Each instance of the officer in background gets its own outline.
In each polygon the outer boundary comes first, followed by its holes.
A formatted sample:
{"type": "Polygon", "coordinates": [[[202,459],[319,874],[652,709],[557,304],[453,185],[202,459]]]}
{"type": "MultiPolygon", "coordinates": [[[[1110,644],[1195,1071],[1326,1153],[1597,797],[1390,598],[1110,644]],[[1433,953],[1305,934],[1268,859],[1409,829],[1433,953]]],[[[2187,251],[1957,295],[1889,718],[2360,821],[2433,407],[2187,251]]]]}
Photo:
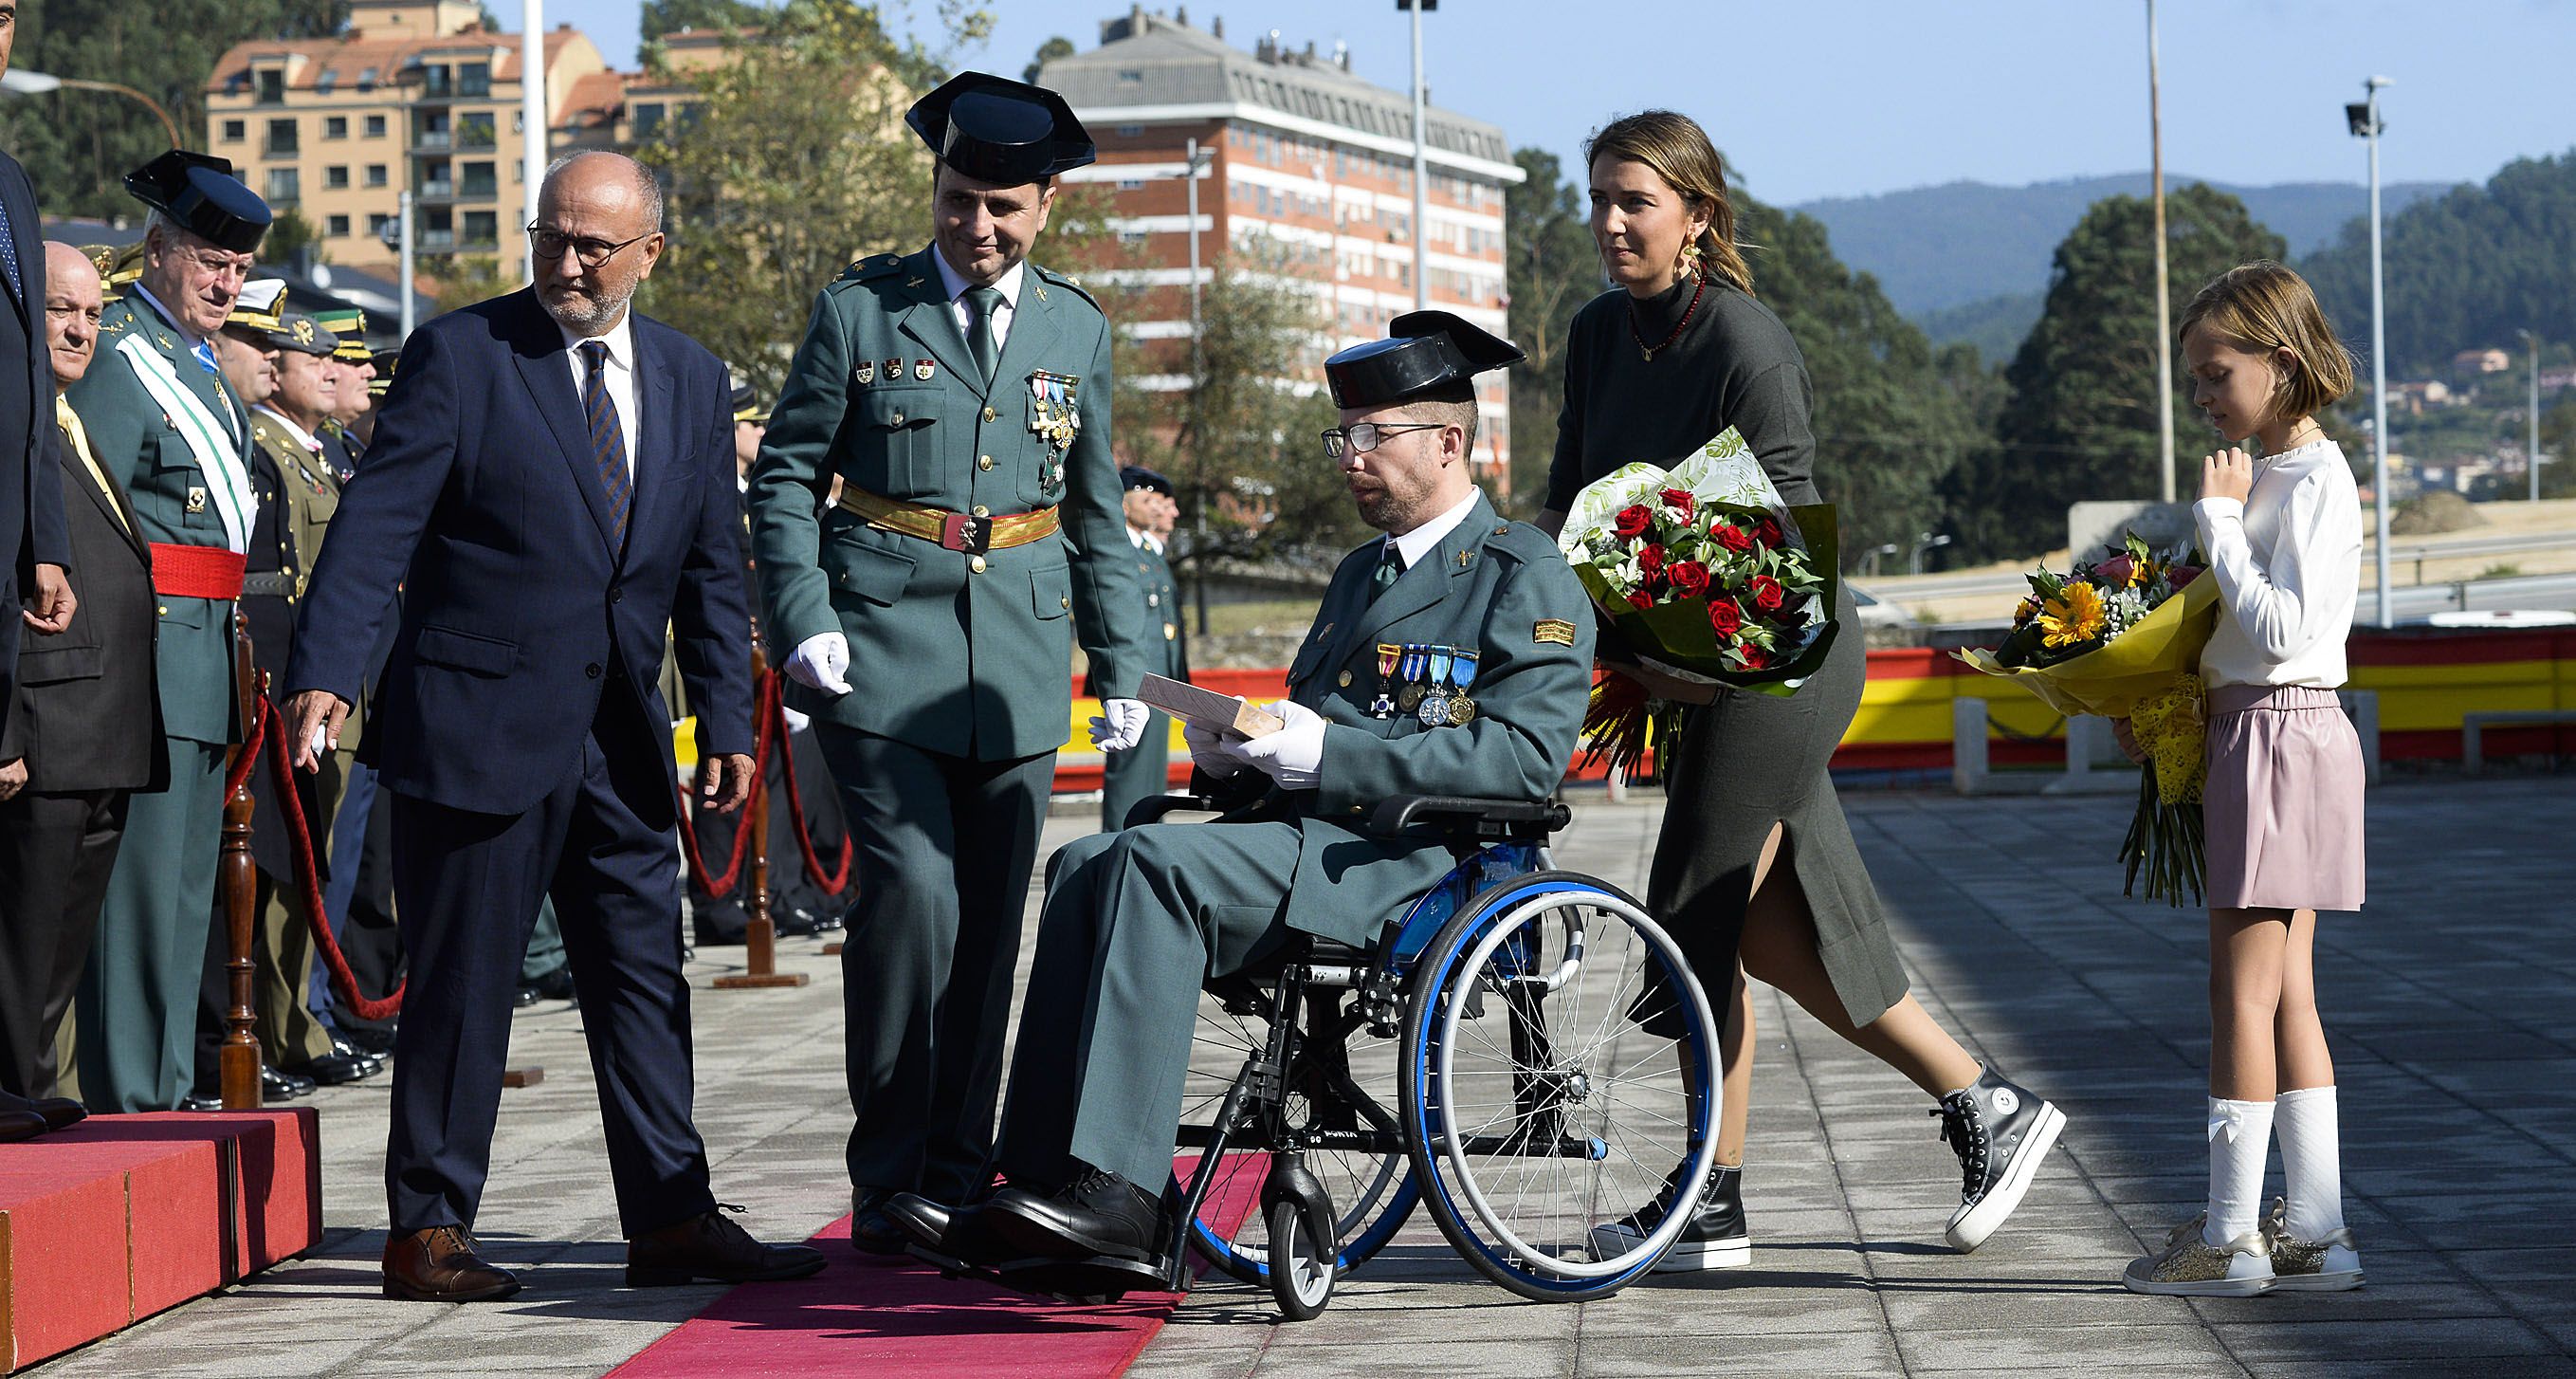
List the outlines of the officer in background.
{"type": "Polygon", "coordinates": [[[1078,640],[1108,697],[1093,737],[1103,749],[1128,750],[1141,739],[1148,710],[1133,697],[1142,668],[1141,605],[1109,442],[1111,331],[1097,304],[1070,279],[1027,260],[1053,205],[1055,175],[1095,161],[1091,140],[1059,95],[1036,86],[968,72],[919,100],[906,121],[937,155],[930,246],[861,260],[820,294],[752,475],[753,550],[775,645],[789,649],[790,705],[811,714],[856,846],[856,900],[843,953],[855,1246],[872,1254],[900,1254],[905,1239],[881,1208],[898,1191],[919,1189],[953,1202],[985,1180],[1025,895],[1071,703],[1072,652],[1078,640]]]}
{"type": "Polygon", "coordinates": [[[153,843],[119,850],[78,1006],[81,1091],[94,1110],[165,1110],[177,1106],[190,1080],[199,983],[220,843],[225,750],[236,731],[231,622],[255,515],[247,471],[250,425],[246,409],[221,376],[210,345],[248,274],[272,213],[222,159],[172,149],[126,176],[125,187],[149,208],[140,275],[102,317],[101,356],[67,395],[102,466],[126,488],[152,553],[167,790],[135,793],[128,805],[127,833],[153,843]]]}
{"type": "MultiPolygon", "coordinates": [[[[1249,967],[1301,932],[1366,949],[1454,864],[1437,837],[1379,837],[1364,830],[1376,803],[1405,793],[1544,801],[1559,785],[1589,699],[1593,644],[1587,596],[1550,538],[1531,525],[1502,521],[1471,478],[1478,422],[1473,376],[1520,360],[1518,349],[1445,311],[1399,315],[1390,338],[1340,352],[1325,363],[1341,424],[1325,436],[1363,519],[1386,534],[1343,559],[1288,674],[1289,699],[1268,706],[1285,727],[1249,742],[1190,728],[1192,756],[1211,793],[1243,807],[1214,823],[1158,824],[1075,839],[1054,856],[1010,1077],[999,1162],[1012,1184],[979,1207],[898,1197],[890,1212],[925,1247],[975,1264],[1040,1257],[1082,1265],[1153,1260],[1169,1236],[1161,1215],[1202,982],[1249,967]]],[[[1134,1281],[1110,1264],[1098,1292],[1134,1281]]]]}
{"type": "Polygon", "coordinates": [[[352,429],[372,411],[377,395],[372,386],[376,374],[375,355],[362,338],[366,327],[363,309],[342,308],[313,314],[317,328],[334,336],[338,342],[329,358],[334,389],[332,409],[319,434],[327,458],[343,483],[353,475],[364,445],[352,429]]]}
{"type": "MultiPolygon", "coordinates": [[[[1126,533],[1134,551],[1145,607],[1146,669],[1171,679],[1189,681],[1187,649],[1175,581],[1164,550],[1179,513],[1171,482],[1158,472],[1138,464],[1120,470],[1126,533]]],[[[1169,717],[1158,711],[1152,713],[1140,744],[1130,751],[1108,754],[1103,765],[1102,828],[1121,829],[1136,802],[1167,792],[1169,761],[1169,717]]],[[[1095,676],[1086,676],[1085,694],[1099,694],[1095,676]]]]}

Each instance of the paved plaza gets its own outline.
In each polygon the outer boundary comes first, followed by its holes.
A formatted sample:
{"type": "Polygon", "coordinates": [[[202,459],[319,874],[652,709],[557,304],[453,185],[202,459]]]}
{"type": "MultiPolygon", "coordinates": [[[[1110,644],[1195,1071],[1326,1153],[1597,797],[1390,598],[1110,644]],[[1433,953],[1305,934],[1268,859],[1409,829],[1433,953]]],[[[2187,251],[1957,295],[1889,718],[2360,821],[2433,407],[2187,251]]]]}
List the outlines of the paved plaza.
{"type": "MultiPolygon", "coordinates": [[[[1588,1306],[1522,1304],[1470,1272],[1422,1214],[1313,1323],[1278,1325],[1267,1294],[1215,1279],[1194,1292],[1130,1372],[1142,1376],[1862,1374],[1936,1373],[2257,1375],[2576,1374],[2576,916],[2576,781],[2539,774],[2498,780],[2398,779],[2371,794],[2371,906],[2361,917],[2329,916],[2320,932],[2318,984],[2342,1084],[2347,1206],[2371,1279],[2360,1293],[2221,1300],[2142,1299],[2117,1287],[2120,1266],[2198,1206],[2204,1184],[2205,918],[2121,898],[2111,852],[2126,821],[2127,799],[1967,798],[1908,791],[1848,793],[1856,836],[1891,906],[1921,1000],[1973,1050],[2068,1111],[2070,1129],[2010,1225],[1972,1257],[1939,1243],[1959,1178],[1920,1093],[1764,989],[1746,1193],[1757,1261],[1747,1271],[1652,1282],[1588,1306]]],[[[512,1062],[544,1066],[543,1084],[507,1094],[479,1234],[499,1262],[528,1270],[528,1290],[505,1304],[461,1307],[387,1302],[376,1295],[388,1078],[321,1093],[326,1243],[312,1256],[31,1371],[48,1379],[85,1376],[602,1375],[714,1300],[718,1287],[628,1292],[578,1012],[545,1004],[518,1017],[512,1062]]],[[[782,944],[782,967],[813,975],[805,989],[697,995],[699,1122],[710,1144],[718,1194],[769,1238],[802,1238],[847,1212],[838,968],[807,940],[782,944]]],[[[1663,801],[1642,790],[1621,805],[1582,795],[1556,860],[1640,891],[1663,801]]],[[[1091,824],[1089,809],[1050,821],[1050,849],[1091,824]]],[[[726,969],[714,950],[694,967],[702,984],[726,969]]],[[[834,1272],[868,1268],[836,1246],[834,1272]]],[[[1030,1326],[1080,1324],[1062,1311],[1030,1326]]]]}

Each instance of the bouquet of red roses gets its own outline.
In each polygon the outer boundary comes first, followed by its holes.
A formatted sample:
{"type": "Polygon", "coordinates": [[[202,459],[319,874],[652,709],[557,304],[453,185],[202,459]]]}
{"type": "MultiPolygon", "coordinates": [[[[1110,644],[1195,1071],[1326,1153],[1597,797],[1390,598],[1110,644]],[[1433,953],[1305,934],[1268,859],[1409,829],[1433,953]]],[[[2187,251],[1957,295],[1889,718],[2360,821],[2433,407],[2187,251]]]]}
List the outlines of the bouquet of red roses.
{"type": "MultiPolygon", "coordinates": [[[[1826,657],[1835,634],[1836,529],[1830,505],[1786,506],[1738,434],[1730,428],[1670,472],[1646,463],[1624,466],[1576,495],[1559,545],[1601,612],[1605,641],[1624,645],[1640,662],[1664,673],[1782,695],[1793,693],[1826,657]]],[[[1607,751],[1615,765],[1630,766],[1643,754],[1651,709],[1642,685],[1613,671],[1599,682],[1586,723],[1586,757],[1607,751]]]]}

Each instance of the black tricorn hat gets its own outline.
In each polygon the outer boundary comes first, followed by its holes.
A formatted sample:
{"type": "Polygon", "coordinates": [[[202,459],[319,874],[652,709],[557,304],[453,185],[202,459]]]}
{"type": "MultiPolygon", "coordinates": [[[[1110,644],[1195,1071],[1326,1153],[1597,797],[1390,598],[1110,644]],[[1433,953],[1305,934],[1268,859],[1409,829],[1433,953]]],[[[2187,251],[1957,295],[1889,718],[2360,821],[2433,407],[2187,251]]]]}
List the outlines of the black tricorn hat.
{"type": "Polygon", "coordinates": [[[1517,347],[1449,312],[1428,310],[1397,315],[1390,323],[1390,338],[1347,348],[1325,360],[1326,378],[1337,407],[1366,408],[1408,401],[1473,402],[1473,375],[1523,361],[1525,356],[1517,347]]]}
{"type": "Polygon", "coordinates": [[[964,175],[995,185],[1014,186],[1035,182],[1096,161],[1092,139],[1062,97],[1050,89],[985,73],[966,71],[920,99],[907,111],[906,122],[945,165],[964,175]]]}
{"type": "Polygon", "coordinates": [[[274,217],[264,201],[234,176],[233,164],[221,158],[173,148],[123,177],[128,193],[167,216],[174,223],[230,252],[254,252],[274,217]]]}
{"type": "Polygon", "coordinates": [[[1147,489],[1169,497],[1176,497],[1176,490],[1167,478],[1153,469],[1140,465],[1131,464],[1122,467],[1119,472],[1123,490],[1147,489]]]}

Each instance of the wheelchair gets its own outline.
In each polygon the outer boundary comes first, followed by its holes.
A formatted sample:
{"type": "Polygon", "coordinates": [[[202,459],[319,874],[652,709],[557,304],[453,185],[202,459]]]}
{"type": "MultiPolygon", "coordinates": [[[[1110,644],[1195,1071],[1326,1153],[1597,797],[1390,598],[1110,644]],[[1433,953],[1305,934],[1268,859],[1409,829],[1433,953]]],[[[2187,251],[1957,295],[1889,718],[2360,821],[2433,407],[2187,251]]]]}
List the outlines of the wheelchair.
{"type": "MultiPolygon", "coordinates": [[[[1337,1280],[1381,1251],[1420,1204],[1458,1254],[1485,1277],[1525,1299],[1566,1302],[1605,1298],[1645,1275],[1675,1246],[1714,1164],[1719,1026],[1685,957],[1657,922],[1614,885],[1550,867],[1545,843],[1571,816],[1564,804],[1412,795],[1381,801],[1368,822],[1373,835],[1438,838],[1457,864],[1365,951],[1302,934],[1281,958],[1206,987],[1184,1095],[1169,1202],[1180,1204],[1158,1284],[1176,1293],[1190,1286],[1192,1256],[1242,1282],[1268,1288],[1285,1318],[1309,1320],[1326,1307],[1337,1280]],[[1652,1202],[1683,1204],[1640,1222],[1629,1215],[1652,1202]]],[[[1186,795],[1142,801],[1129,824],[1214,805],[1186,795]]]]}

